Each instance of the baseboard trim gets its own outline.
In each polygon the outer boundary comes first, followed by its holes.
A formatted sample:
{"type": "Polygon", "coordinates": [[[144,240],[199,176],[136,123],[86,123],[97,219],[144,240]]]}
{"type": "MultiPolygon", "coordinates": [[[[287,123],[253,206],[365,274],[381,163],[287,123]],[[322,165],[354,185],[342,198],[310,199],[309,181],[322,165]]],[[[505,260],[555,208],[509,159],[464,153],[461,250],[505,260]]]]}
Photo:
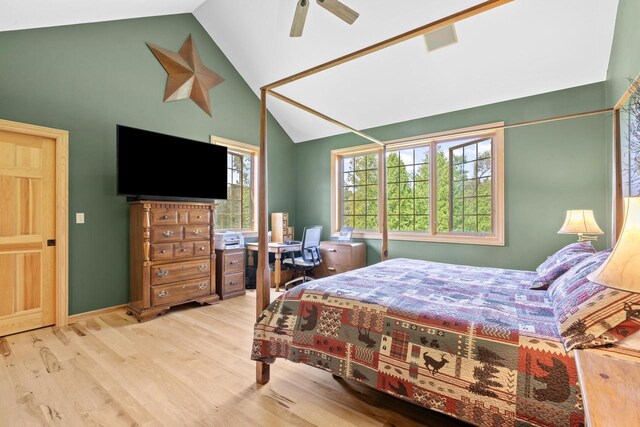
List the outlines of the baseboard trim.
{"type": "Polygon", "coordinates": [[[69,324],[95,317],[123,310],[127,307],[127,304],[124,304],[105,308],[91,311],[77,314],[69,316],[68,321],[69,324]]]}

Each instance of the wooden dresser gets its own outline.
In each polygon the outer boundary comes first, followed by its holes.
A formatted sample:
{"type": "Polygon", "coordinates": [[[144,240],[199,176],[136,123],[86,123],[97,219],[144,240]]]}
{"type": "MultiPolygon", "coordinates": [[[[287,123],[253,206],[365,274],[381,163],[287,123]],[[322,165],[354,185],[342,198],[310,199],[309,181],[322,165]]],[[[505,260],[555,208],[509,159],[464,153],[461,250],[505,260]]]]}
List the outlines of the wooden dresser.
{"type": "Polygon", "coordinates": [[[245,285],[245,248],[236,249],[216,250],[216,291],[222,300],[246,294],[245,285]]]}
{"type": "Polygon", "coordinates": [[[148,320],[167,311],[172,306],[194,301],[211,304],[217,302],[219,298],[215,291],[215,255],[213,243],[215,205],[202,203],[142,201],[130,203],[130,300],[127,312],[133,315],[140,321],[148,320]]]}
{"type": "Polygon", "coordinates": [[[313,277],[317,278],[329,276],[364,267],[366,266],[366,247],[365,243],[359,242],[349,242],[323,241],[320,245],[320,251],[322,258],[322,264],[313,270],[313,277]]]}

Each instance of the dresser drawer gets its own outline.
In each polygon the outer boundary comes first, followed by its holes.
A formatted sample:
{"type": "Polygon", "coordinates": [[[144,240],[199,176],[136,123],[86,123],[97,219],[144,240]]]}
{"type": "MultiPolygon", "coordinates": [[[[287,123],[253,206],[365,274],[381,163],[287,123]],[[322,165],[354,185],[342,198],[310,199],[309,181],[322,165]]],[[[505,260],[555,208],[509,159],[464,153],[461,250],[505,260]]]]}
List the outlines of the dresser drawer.
{"type": "Polygon", "coordinates": [[[177,243],[173,244],[174,257],[177,258],[190,257],[194,257],[194,243],[182,242],[184,243],[177,243]]]}
{"type": "Polygon", "coordinates": [[[197,241],[199,242],[194,242],[195,252],[195,256],[206,256],[210,255],[210,242],[208,241],[197,241]]]}
{"type": "Polygon", "coordinates": [[[210,230],[209,232],[210,227],[207,225],[193,225],[189,226],[184,226],[184,240],[200,240],[205,239],[210,237],[210,230]]]}
{"type": "Polygon", "coordinates": [[[151,238],[151,243],[164,242],[171,242],[183,240],[183,228],[180,226],[158,226],[152,227],[151,238]]]}
{"type": "Polygon", "coordinates": [[[205,259],[206,260],[188,261],[158,265],[151,266],[151,284],[155,286],[156,285],[164,284],[183,280],[192,279],[199,277],[208,277],[210,273],[210,259],[205,259]]]}
{"type": "Polygon", "coordinates": [[[187,210],[178,210],[178,223],[181,224],[187,224],[189,223],[188,218],[189,220],[189,211],[187,210]]]}
{"type": "Polygon", "coordinates": [[[210,222],[210,211],[208,210],[194,210],[190,212],[189,213],[189,224],[209,224],[210,222]]]}
{"type": "Polygon", "coordinates": [[[171,209],[151,209],[151,225],[169,225],[178,224],[178,211],[171,209]]]}
{"type": "Polygon", "coordinates": [[[151,303],[153,306],[179,303],[205,296],[210,294],[210,286],[209,277],[197,280],[192,280],[161,286],[156,286],[151,289],[151,303]]]}
{"type": "Polygon", "coordinates": [[[225,253],[223,256],[223,270],[224,274],[244,271],[244,263],[245,253],[243,250],[242,252],[232,253],[225,253]]]}
{"type": "Polygon", "coordinates": [[[163,244],[152,244],[151,249],[151,257],[153,261],[169,259],[173,258],[173,244],[169,243],[163,244]]]}
{"type": "Polygon", "coordinates": [[[225,274],[223,277],[223,292],[225,295],[227,294],[244,291],[244,272],[236,272],[238,273],[225,274]]]}

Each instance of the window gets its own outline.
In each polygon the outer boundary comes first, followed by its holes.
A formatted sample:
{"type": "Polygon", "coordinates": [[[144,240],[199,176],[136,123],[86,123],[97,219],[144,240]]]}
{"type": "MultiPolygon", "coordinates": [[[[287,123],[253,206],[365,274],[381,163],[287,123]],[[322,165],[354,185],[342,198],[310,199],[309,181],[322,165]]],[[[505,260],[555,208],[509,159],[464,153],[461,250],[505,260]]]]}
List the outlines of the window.
{"type": "MultiPolygon", "coordinates": [[[[436,241],[496,245],[504,245],[503,205],[503,131],[489,129],[503,124],[497,123],[458,131],[422,136],[401,141],[387,148],[386,162],[387,174],[387,223],[391,239],[436,241]]],[[[334,190],[332,224],[335,233],[343,226],[354,227],[354,237],[379,238],[382,213],[378,208],[382,194],[378,172],[381,168],[382,147],[372,144],[332,151],[332,186],[334,190]]]]}
{"type": "Polygon", "coordinates": [[[387,152],[387,192],[388,228],[392,231],[426,231],[430,230],[429,218],[429,146],[421,146],[400,150],[387,152]]]}
{"type": "Polygon", "coordinates": [[[342,202],[343,208],[342,217],[344,226],[348,226],[358,230],[378,230],[378,154],[374,154],[346,157],[342,158],[342,202]]]}
{"type": "Polygon", "coordinates": [[[257,207],[257,170],[259,154],[259,147],[212,136],[211,143],[228,147],[227,160],[227,177],[228,183],[227,200],[217,201],[215,226],[216,230],[234,230],[241,231],[246,235],[257,235],[256,211],[257,207]]]}

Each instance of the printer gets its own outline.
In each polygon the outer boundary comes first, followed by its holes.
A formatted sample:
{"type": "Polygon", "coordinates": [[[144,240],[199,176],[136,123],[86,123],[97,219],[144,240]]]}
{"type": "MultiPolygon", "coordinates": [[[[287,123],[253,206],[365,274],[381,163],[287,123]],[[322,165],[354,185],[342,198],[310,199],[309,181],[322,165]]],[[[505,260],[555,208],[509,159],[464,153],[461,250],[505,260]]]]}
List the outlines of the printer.
{"type": "Polygon", "coordinates": [[[242,248],[244,247],[244,237],[241,232],[227,231],[225,232],[216,232],[214,236],[215,242],[215,250],[222,250],[242,248]]]}

